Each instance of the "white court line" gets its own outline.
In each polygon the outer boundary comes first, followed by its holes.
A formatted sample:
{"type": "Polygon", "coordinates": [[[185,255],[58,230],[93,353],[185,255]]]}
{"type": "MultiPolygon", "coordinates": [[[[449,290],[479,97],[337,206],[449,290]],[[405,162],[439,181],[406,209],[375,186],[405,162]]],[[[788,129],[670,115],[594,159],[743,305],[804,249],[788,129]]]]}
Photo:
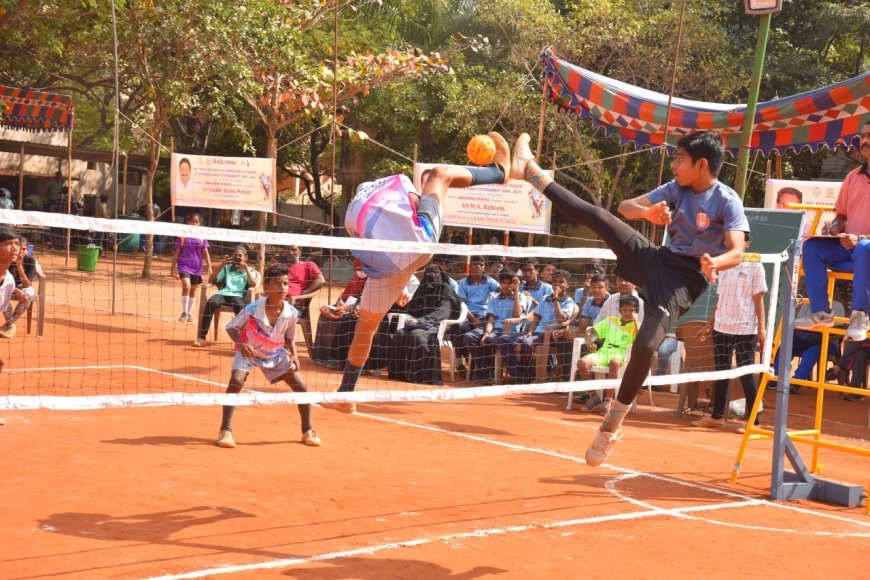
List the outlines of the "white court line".
{"type": "Polygon", "coordinates": [[[214,386],[225,387],[225,384],[200,378],[173,372],[165,371],[134,365],[92,365],[90,366],[39,367],[29,368],[16,368],[8,369],[8,373],[45,372],[89,370],[138,370],[185,380],[202,383],[214,386]]]}
{"type": "MultiPolygon", "coordinates": [[[[759,502],[758,505],[783,509],[860,526],[870,528],[870,521],[866,522],[832,514],[822,513],[784,503],[754,498],[738,493],[657,474],[642,472],[609,464],[604,464],[599,468],[608,469],[627,475],[642,476],[715,494],[723,495],[745,501],[759,502]]],[[[363,413],[356,413],[361,417],[404,426],[441,433],[519,451],[534,453],[585,464],[585,459],[566,454],[488,439],[471,434],[455,432],[440,428],[412,423],[391,418],[363,413]]]]}
{"type": "MultiPolygon", "coordinates": [[[[553,529],[606,522],[632,520],[659,516],[689,519],[724,526],[732,524],[689,515],[694,512],[703,512],[746,507],[778,507],[804,514],[831,519],[870,528],[870,523],[772,502],[713,487],[611,465],[605,464],[600,467],[622,473],[619,477],[607,481],[604,486],[608,491],[629,504],[643,506],[645,511],[575,519],[539,524],[532,524],[477,530],[427,538],[421,538],[311,556],[232,566],[222,566],[185,573],[152,577],[147,580],[178,580],[200,578],[208,576],[275,569],[376,553],[381,551],[463,539],[487,537],[543,529],[553,529]],[[669,509],[653,506],[619,493],[614,486],[621,480],[636,477],[646,477],[716,494],[732,497],[740,501],[669,509]]],[[[585,464],[584,459],[566,454],[488,439],[482,437],[365,413],[356,413],[355,416],[453,436],[509,449],[528,452],[585,464]]],[[[811,532],[749,525],[733,525],[758,531],[841,537],[870,537],[870,532],[864,533],[811,532]]]]}
{"type": "Polygon", "coordinates": [[[657,508],[647,511],[575,519],[539,524],[533,524],[484,529],[427,538],[421,538],[354,549],[345,551],[333,552],[307,557],[278,560],[233,566],[225,566],[179,574],[175,574],[153,577],[147,580],[177,580],[199,578],[207,576],[281,568],[316,562],[326,561],[362,555],[369,555],[385,550],[416,546],[439,542],[443,543],[464,539],[489,537],[532,530],[556,529],[571,526],[625,520],[631,520],[664,515],[674,515],[684,512],[741,507],[752,502],[738,502],[717,506],[693,506],[668,510],[657,508]]]}

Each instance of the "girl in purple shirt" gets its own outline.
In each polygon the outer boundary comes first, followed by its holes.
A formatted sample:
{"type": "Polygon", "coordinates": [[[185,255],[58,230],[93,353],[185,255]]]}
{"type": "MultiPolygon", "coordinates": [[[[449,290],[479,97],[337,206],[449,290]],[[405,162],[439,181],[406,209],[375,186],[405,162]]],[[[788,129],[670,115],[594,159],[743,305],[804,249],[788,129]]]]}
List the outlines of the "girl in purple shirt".
{"type": "MultiPolygon", "coordinates": [[[[191,313],[197,291],[202,283],[203,261],[205,261],[208,276],[213,272],[208,247],[208,241],[195,238],[189,237],[185,238],[178,238],[174,243],[175,250],[169,276],[181,281],[182,290],[181,294],[182,312],[179,318],[179,322],[193,322],[191,313]]],[[[198,226],[202,223],[199,213],[193,212],[185,219],[188,225],[198,226]]]]}

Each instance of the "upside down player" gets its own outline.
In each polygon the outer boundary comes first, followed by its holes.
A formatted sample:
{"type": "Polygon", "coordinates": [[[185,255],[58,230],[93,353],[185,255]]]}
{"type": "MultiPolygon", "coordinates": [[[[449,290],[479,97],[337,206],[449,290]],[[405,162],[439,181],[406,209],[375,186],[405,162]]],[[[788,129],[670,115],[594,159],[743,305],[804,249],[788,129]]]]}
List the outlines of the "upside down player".
{"type": "MultiPolygon", "coordinates": [[[[510,152],[508,144],[500,134],[494,132],[489,134],[496,146],[494,162],[482,167],[435,166],[424,185],[422,195],[418,194],[407,176],[398,174],[360,185],[346,212],[345,226],[352,237],[395,241],[399,246],[403,241],[438,243],[443,223],[443,204],[448,188],[505,183],[510,173],[510,152]]],[[[344,370],[339,392],[353,392],[371,348],[374,334],[389,308],[397,299],[413,273],[429,261],[432,255],[414,253],[355,250],[352,254],[360,260],[368,278],[360,302],[360,313],[344,370]]],[[[321,403],[323,407],[335,409],[347,413],[355,412],[355,403],[321,403]]]]}
{"type": "Polygon", "coordinates": [[[587,465],[596,466],[605,461],[620,436],[619,431],[632,402],[649,372],[653,355],[669,330],[707,288],[708,282],[716,282],[717,271],[729,269],[741,263],[744,246],[744,233],[749,231],[741,200],[734,190],[718,181],[717,177],[724,158],[724,149],[720,137],[712,132],[698,132],[680,138],[671,167],[675,179],[644,195],[621,202],[618,210],[627,219],[645,219],[656,225],[667,226],[671,242],[669,248],[658,247],[608,211],[584,201],[545,175],[533,159],[527,134],[521,134],[515,146],[510,177],[526,180],[543,193],[568,217],[592,229],[617,256],[616,274],[643,288],[646,314],[633,344],[631,356],[626,366],[616,400],[585,454],[587,465]]]}

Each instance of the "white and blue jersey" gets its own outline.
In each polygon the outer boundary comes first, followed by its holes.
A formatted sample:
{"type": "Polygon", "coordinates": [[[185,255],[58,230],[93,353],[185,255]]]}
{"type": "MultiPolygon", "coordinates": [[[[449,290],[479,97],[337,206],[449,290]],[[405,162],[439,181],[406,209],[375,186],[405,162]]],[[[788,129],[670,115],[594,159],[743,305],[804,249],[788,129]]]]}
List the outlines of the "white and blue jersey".
{"type": "MultiPolygon", "coordinates": [[[[502,330],[504,326],[504,320],[514,318],[514,299],[513,295],[505,296],[499,292],[490,294],[486,304],[486,317],[494,316],[493,326],[493,330],[502,330]]],[[[531,300],[528,296],[520,294],[521,317],[531,310],[531,300]]],[[[516,327],[512,330],[518,330],[516,327]]]]}

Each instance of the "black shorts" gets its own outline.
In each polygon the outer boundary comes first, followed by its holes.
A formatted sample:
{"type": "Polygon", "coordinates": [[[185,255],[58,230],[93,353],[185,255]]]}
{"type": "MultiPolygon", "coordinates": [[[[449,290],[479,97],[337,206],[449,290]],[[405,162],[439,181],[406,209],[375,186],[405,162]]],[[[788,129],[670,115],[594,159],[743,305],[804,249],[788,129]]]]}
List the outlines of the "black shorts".
{"type": "Polygon", "coordinates": [[[202,275],[197,275],[191,274],[187,272],[179,272],[179,277],[181,278],[190,279],[191,286],[195,286],[203,284],[202,275]]]}
{"type": "Polygon", "coordinates": [[[627,245],[626,250],[618,260],[615,274],[640,287],[638,291],[644,302],[644,319],[651,317],[657,319],[666,330],[670,330],[678,319],[685,313],[704,292],[709,284],[701,272],[699,258],[675,254],[667,248],[656,246],[639,233],[635,233],[627,245]]]}

